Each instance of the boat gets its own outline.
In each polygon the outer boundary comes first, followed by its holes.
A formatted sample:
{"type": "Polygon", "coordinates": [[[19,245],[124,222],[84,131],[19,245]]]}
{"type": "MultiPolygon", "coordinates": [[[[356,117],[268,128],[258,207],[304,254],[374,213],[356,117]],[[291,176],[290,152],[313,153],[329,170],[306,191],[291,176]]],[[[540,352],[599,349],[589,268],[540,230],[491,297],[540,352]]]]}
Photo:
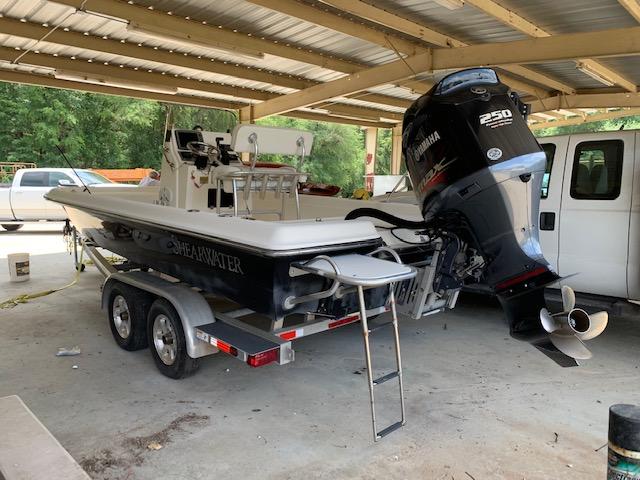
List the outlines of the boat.
{"type": "MultiPolygon", "coordinates": [[[[457,72],[445,77],[406,111],[403,127],[403,152],[417,199],[417,205],[299,194],[299,186],[308,180],[303,166],[313,147],[313,137],[310,132],[248,124],[237,125],[232,133],[166,128],[163,150],[161,185],[154,190],[88,191],[70,187],[53,189],[46,198],[64,205],[74,226],[88,242],[121,255],[140,268],[155,270],[198,288],[222,296],[270,318],[273,328],[281,328],[286,317],[293,314],[322,315],[339,319],[359,310],[357,293],[328,288],[328,280],[298,267],[316,259],[330,259],[350,255],[356,260],[378,251],[390,266],[399,260],[416,268],[417,276],[393,286],[400,310],[415,318],[453,307],[462,285],[483,281],[496,292],[504,308],[514,337],[529,341],[562,365],[574,364],[574,359],[554,347],[540,322],[544,286],[559,280],[540,251],[537,228],[538,193],[545,166],[545,155],[526,125],[525,108],[492,69],[480,68],[457,72]],[[262,152],[297,157],[297,166],[263,165],[258,160],[262,152]]],[[[365,290],[367,309],[384,308],[391,294],[388,285],[365,290]]]]}

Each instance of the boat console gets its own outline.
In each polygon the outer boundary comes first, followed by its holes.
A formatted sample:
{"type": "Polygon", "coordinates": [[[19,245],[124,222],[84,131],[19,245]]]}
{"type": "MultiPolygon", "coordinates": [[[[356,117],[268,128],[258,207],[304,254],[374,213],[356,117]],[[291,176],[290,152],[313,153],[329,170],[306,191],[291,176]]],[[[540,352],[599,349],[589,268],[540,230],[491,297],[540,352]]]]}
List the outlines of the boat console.
{"type": "Polygon", "coordinates": [[[288,198],[293,201],[296,217],[300,219],[300,205],[298,195],[298,185],[306,180],[307,175],[299,170],[313,145],[313,135],[309,132],[248,124],[237,126],[231,134],[225,133],[189,130],[169,130],[165,141],[160,203],[189,209],[198,208],[214,208],[217,214],[231,214],[235,216],[274,215],[281,221],[284,217],[288,198]],[[262,163],[258,161],[261,153],[298,157],[296,167],[285,164],[262,163]],[[257,210],[253,208],[253,197],[265,199],[268,194],[279,200],[279,204],[268,209],[257,210]],[[248,156],[248,162],[241,161],[242,156],[248,156]]]}

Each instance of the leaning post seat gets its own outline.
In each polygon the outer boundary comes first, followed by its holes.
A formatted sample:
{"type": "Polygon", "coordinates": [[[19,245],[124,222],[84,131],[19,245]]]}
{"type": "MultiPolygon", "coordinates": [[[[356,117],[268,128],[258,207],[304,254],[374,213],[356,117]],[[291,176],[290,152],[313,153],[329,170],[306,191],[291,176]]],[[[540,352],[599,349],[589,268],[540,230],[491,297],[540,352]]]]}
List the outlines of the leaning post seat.
{"type": "Polygon", "coordinates": [[[211,181],[216,183],[217,213],[220,213],[221,197],[222,192],[233,193],[233,215],[238,216],[239,195],[242,191],[247,208],[246,213],[273,213],[278,215],[281,220],[284,216],[285,200],[287,196],[294,198],[297,218],[301,218],[298,194],[298,184],[305,181],[308,176],[298,170],[310,152],[313,144],[313,133],[300,130],[261,126],[252,124],[236,125],[231,137],[231,149],[237,153],[247,152],[252,155],[250,165],[238,164],[217,167],[211,170],[211,181]],[[279,210],[252,212],[247,203],[251,192],[259,192],[262,198],[269,192],[274,192],[276,197],[281,196],[282,202],[279,210]],[[260,166],[258,159],[260,153],[299,156],[298,169],[291,166],[282,166],[278,168],[260,166]]]}

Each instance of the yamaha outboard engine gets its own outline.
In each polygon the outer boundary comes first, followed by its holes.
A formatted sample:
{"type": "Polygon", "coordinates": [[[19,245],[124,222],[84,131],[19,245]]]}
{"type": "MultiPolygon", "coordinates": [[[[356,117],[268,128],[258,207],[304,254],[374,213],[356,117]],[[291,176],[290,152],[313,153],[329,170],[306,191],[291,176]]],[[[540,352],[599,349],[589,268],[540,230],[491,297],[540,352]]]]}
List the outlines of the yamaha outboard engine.
{"type": "Polygon", "coordinates": [[[458,238],[476,249],[486,262],[482,279],[498,296],[507,316],[513,336],[531,341],[561,364],[572,362],[550,344],[540,322],[540,309],[544,307],[544,286],[558,279],[542,255],[538,237],[538,209],[541,183],[545,167],[545,155],[526,124],[522,105],[491,69],[478,68],[461,71],[447,76],[413,104],[405,114],[403,128],[403,150],[407,167],[427,226],[458,238]]]}

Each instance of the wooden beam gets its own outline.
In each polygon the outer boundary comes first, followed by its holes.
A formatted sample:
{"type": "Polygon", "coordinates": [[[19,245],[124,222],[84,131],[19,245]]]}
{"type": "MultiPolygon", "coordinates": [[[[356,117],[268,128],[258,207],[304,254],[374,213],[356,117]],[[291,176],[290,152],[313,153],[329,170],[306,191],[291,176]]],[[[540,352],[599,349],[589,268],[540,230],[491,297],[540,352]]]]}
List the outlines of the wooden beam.
{"type": "Polygon", "coordinates": [[[362,127],[385,128],[391,128],[394,124],[383,122],[367,121],[333,115],[329,115],[305,111],[295,111],[293,112],[288,112],[282,116],[284,116],[322,122],[338,123],[342,124],[362,126],[362,127]]]}
{"type": "Polygon", "coordinates": [[[393,175],[397,175],[400,173],[402,154],[402,124],[397,124],[399,125],[394,126],[392,130],[391,156],[390,167],[390,173],[393,175]]]}
{"type": "MultiPolygon", "coordinates": [[[[525,19],[516,13],[500,5],[492,0],[464,0],[469,4],[474,6],[490,16],[497,19],[503,23],[516,29],[534,38],[542,38],[551,36],[551,34],[539,26],[525,19]]],[[[637,92],[637,85],[619,73],[597,61],[587,58],[577,60],[586,65],[601,76],[610,81],[621,86],[627,90],[633,92],[637,92]]]]}
{"type": "Polygon", "coordinates": [[[0,81],[30,85],[80,91],[103,94],[158,101],[196,107],[227,109],[232,110],[244,106],[243,103],[184,95],[174,95],[115,87],[56,79],[50,76],[24,73],[20,72],[2,69],[0,72],[0,81]]]}
{"type": "Polygon", "coordinates": [[[314,105],[314,108],[320,108],[328,111],[331,113],[344,116],[351,116],[361,118],[367,118],[379,121],[381,117],[399,121],[403,120],[404,114],[402,113],[373,109],[356,105],[340,103],[322,103],[314,105]]]}
{"type": "Polygon", "coordinates": [[[356,16],[398,31],[415,38],[438,46],[449,47],[457,47],[466,46],[467,44],[452,37],[443,34],[425,26],[409,20],[360,0],[320,0],[324,3],[356,16]]]}
{"type": "Polygon", "coordinates": [[[392,50],[396,50],[409,55],[414,55],[425,50],[418,43],[410,41],[405,38],[390,35],[385,32],[375,29],[367,25],[355,23],[347,18],[337,15],[324,9],[294,0],[246,0],[250,3],[322,26],[384,47],[392,50]]]}
{"type": "MultiPolygon", "coordinates": [[[[202,97],[177,94],[173,95],[115,87],[56,79],[50,76],[24,73],[8,70],[0,69],[0,81],[36,86],[47,87],[126,97],[164,102],[201,108],[210,108],[232,110],[237,110],[246,105],[240,102],[227,101],[202,97]]],[[[373,122],[365,120],[356,119],[303,111],[296,111],[286,114],[288,116],[326,122],[385,128],[390,128],[393,124],[382,122],[373,122]]]]}
{"type": "MultiPolygon", "coordinates": [[[[125,82],[134,82],[141,85],[151,85],[174,88],[181,88],[256,100],[267,100],[275,98],[280,95],[265,91],[201,81],[154,72],[129,68],[119,68],[118,64],[112,65],[60,56],[56,56],[40,53],[28,52],[20,57],[19,63],[46,67],[61,71],[83,74],[97,78],[107,78],[125,82]]],[[[24,52],[17,51],[6,47],[0,47],[0,59],[11,62],[24,52]]]]}
{"type": "Polygon", "coordinates": [[[562,109],[571,110],[585,108],[640,107],[640,94],[627,92],[625,93],[611,93],[579,94],[571,96],[560,95],[541,100],[531,102],[531,113],[562,109]]]}
{"type": "MultiPolygon", "coordinates": [[[[268,100],[284,96],[280,94],[258,90],[193,80],[182,77],[176,77],[156,72],[150,72],[124,68],[118,66],[67,58],[39,53],[30,52],[20,58],[20,63],[42,66],[79,75],[84,75],[98,79],[109,79],[115,83],[123,82],[122,86],[126,88],[126,82],[134,83],[142,88],[148,86],[150,90],[157,88],[182,88],[200,92],[216,93],[254,100],[268,100]]],[[[337,113],[346,113],[356,118],[375,119],[382,117],[394,119],[401,119],[401,114],[370,108],[337,103],[331,108],[337,113]]],[[[0,47],[0,60],[12,61],[19,53],[12,49],[0,47]]]]}
{"type": "Polygon", "coordinates": [[[328,98],[333,98],[359,92],[371,87],[382,84],[391,83],[413,77],[418,69],[424,68],[428,69],[432,62],[430,53],[425,53],[372,68],[359,73],[319,85],[266,102],[252,106],[250,114],[256,119],[271,115],[283,113],[301,107],[309,106],[323,101],[328,98]]]}
{"type": "MultiPolygon", "coordinates": [[[[325,3],[357,16],[395,30],[405,35],[409,35],[421,40],[443,47],[464,47],[470,44],[450,36],[445,35],[432,29],[399,16],[359,0],[321,0],[325,3]]],[[[514,65],[506,65],[501,68],[524,78],[565,93],[574,94],[576,89],[568,85],[525,67],[514,65]]],[[[539,88],[524,81],[503,76],[506,83],[514,90],[527,92],[537,97],[548,96],[539,88]],[[513,82],[508,84],[507,80],[513,82]]]]}
{"type": "Polygon", "coordinates": [[[364,65],[340,59],[314,51],[309,48],[300,48],[293,46],[288,46],[283,42],[272,41],[224,28],[220,28],[196,21],[183,18],[163,12],[116,0],[55,0],[55,2],[79,9],[119,18],[142,25],[150,25],[162,31],[173,32],[177,35],[186,33],[191,41],[203,44],[211,44],[222,43],[244,49],[257,51],[341,72],[352,73],[362,69],[364,65]]]}
{"type": "Polygon", "coordinates": [[[640,115],[640,108],[631,108],[629,109],[611,111],[583,116],[577,116],[561,120],[550,121],[535,123],[529,125],[530,129],[535,131],[540,129],[576,125],[605,120],[640,115]]]}
{"type": "Polygon", "coordinates": [[[640,5],[637,0],[618,0],[621,5],[636,19],[636,21],[640,23],[640,5]]]}
{"type": "Polygon", "coordinates": [[[191,55],[186,55],[161,49],[156,49],[132,43],[118,41],[72,31],[66,31],[61,28],[55,30],[30,22],[23,22],[3,16],[0,20],[0,33],[35,40],[39,40],[46,36],[45,42],[54,43],[98,52],[138,59],[169,65],[173,65],[212,73],[225,75],[297,89],[303,89],[318,83],[307,79],[292,77],[286,75],[266,72],[253,68],[228,64],[221,61],[214,61],[210,58],[201,58],[191,55]]]}
{"type": "MultiPolygon", "coordinates": [[[[47,42],[55,43],[105,53],[133,58],[182,67],[277,85],[295,89],[302,89],[321,83],[316,81],[273,72],[266,72],[253,68],[240,65],[233,65],[221,61],[173,52],[105,38],[89,35],[83,33],[59,29],[53,30],[31,22],[24,22],[5,17],[0,19],[0,33],[32,39],[37,41],[45,37],[47,42]]],[[[405,100],[391,96],[376,94],[372,94],[367,98],[361,98],[370,102],[406,108],[408,106],[405,100]]]]}
{"type": "MultiPolygon", "coordinates": [[[[382,65],[333,81],[255,105],[253,110],[254,118],[259,118],[318,103],[328,98],[333,98],[361,91],[377,85],[396,82],[408,78],[425,71],[460,68],[491,64],[513,63],[518,56],[519,61],[532,62],[550,61],[584,57],[586,52],[596,50],[598,55],[603,56],[631,55],[640,53],[640,27],[570,34],[508,42],[477,45],[453,49],[437,49],[382,65]]],[[[564,108],[559,105],[553,109],[564,108]]]]}

